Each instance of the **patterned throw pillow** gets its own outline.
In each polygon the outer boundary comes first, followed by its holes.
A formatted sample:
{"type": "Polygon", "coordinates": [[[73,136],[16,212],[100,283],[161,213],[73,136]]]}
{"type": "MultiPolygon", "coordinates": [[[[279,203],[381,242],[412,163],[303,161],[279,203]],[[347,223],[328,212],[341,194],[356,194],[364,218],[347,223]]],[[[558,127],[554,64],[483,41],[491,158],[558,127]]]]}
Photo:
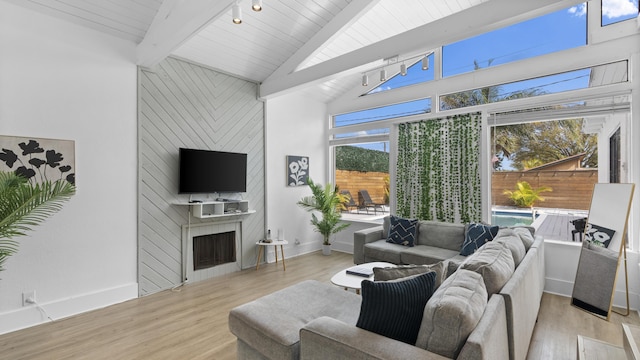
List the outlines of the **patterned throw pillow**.
{"type": "Polygon", "coordinates": [[[389,236],[388,237],[387,242],[412,247],[415,245],[415,241],[417,232],[418,220],[416,219],[406,219],[391,215],[390,220],[389,236]]]}
{"type": "Polygon", "coordinates": [[[421,324],[425,306],[435,289],[435,272],[430,272],[402,281],[391,281],[373,282],[365,279],[361,285],[362,302],[359,316],[356,326],[363,329],[403,342],[414,345],[416,341],[421,324]]]}
{"type": "Polygon", "coordinates": [[[585,240],[586,240],[596,245],[603,246],[608,249],[609,244],[615,233],[615,230],[610,229],[597,225],[588,223],[586,226],[585,231],[585,240]]]}
{"type": "Polygon", "coordinates": [[[483,245],[487,242],[493,240],[496,236],[500,227],[482,224],[470,223],[467,227],[465,231],[465,239],[460,252],[460,255],[467,256],[472,254],[483,245]]]}
{"type": "Polygon", "coordinates": [[[426,273],[432,271],[436,272],[435,285],[436,290],[446,278],[448,263],[448,259],[434,264],[424,265],[401,265],[393,267],[374,267],[373,270],[375,281],[384,281],[395,280],[426,273]]]}

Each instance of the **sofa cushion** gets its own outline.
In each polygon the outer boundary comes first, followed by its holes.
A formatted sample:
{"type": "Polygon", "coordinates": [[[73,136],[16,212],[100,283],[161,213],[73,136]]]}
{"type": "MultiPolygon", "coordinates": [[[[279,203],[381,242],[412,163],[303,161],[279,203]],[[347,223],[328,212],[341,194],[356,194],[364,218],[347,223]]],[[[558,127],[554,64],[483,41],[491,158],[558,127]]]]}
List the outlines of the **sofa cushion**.
{"type": "Polygon", "coordinates": [[[489,241],[492,241],[498,233],[499,227],[484,224],[470,223],[465,226],[464,241],[459,255],[467,256],[472,254],[483,245],[489,241]]]}
{"type": "Polygon", "coordinates": [[[511,229],[514,233],[516,235],[520,238],[524,246],[526,251],[529,251],[534,242],[534,232],[529,229],[531,228],[527,227],[516,227],[511,229]]]}
{"type": "Polygon", "coordinates": [[[451,250],[432,246],[419,245],[411,248],[405,248],[401,251],[400,256],[401,263],[406,264],[433,264],[447,259],[458,254],[458,251],[451,250]]]}
{"type": "Polygon", "coordinates": [[[499,292],[513,274],[515,267],[514,261],[510,250],[502,244],[493,242],[489,242],[480,249],[461,264],[458,271],[462,269],[470,270],[479,273],[484,281],[488,296],[499,292]]]}
{"type": "Polygon", "coordinates": [[[418,335],[425,305],[435,290],[435,272],[430,272],[403,280],[375,282],[367,280],[362,281],[362,301],[360,313],[356,326],[405,343],[414,344],[418,335]]]}
{"type": "Polygon", "coordinates": [[[374,267],[373,269],[375,281],[386,281],[399,279],[426,273],[432,271],[436,273],[435,282],[435,288],[439,287],[446,277],[447,271],[446,261],[442,261],[429,265],[402,265],[395,267],[374,267]]]}
{"type": "Polygon", "coordinates": [[[424,220],[419,223],[417,243],[421,245],[433,246],[460,252],[464,238],[465,225],[459,224],[435,221],[428,221],[424,220]]]}
{"type": "Polygon", "coordinates": [[[388,262],[395,264],[400,264],[401,260],[400,255],[402,251],[407,249],[407,248],[396,244],[388,243],[384,240],[379,240],[364,245],[364,256],[365,262],[379,261],[388,262]]]}
{"type": "Polygon", "coordinates": [[[448,358],[456,358],[467,338],[479,322],[484,312],[488,298],[485,286],[479,274],[471,271],[460,269],[447,279],[443,283],[434,293],[425,306],[421,325],[415,345],[448,358]]]}
{"type": "Polygon", "coordinates": [[[385,216],[383,219],[383,237],[381,238],[388,238],[389,231],[390,225],[390,216],[385,216]]]}
{"type": "Polygon", "coordinates": [[[511,252],[514,262],[515,267],[518,267],[521,262],[526,254],[526,250],[524,245],[519,236],[515,234],[514,230],[506,229],[501,229],[498,234],[494,242],[504,244],[511,252]]]}
{"type": "Polygon", "coordinates": [[[345,291],[338,287],[313,280],[307,280],[278,291],[232,309],[229,314],[229,330],[245,344],[264,358],[281,359],[299,359],[299,330],[310,321],[321,316],[328,316],[352,325],[356,323],[361,304],[361,297],[352,292],[345,291]]]}
{"type": "Polygon", "coordinates": [[[389,234],[386,242],[412,247],[415,245],[417,229],[418,219],[407,219],[391,215],[390,218],[390,223],[389,234]]]}

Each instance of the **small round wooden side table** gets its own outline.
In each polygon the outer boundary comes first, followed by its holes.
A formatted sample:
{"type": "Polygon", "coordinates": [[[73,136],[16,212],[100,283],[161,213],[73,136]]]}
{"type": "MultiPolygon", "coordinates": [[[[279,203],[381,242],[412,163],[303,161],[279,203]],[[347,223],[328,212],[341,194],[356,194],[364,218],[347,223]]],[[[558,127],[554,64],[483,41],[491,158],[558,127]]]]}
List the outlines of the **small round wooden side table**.
{"type": "MultiPolygon", "coordinates": [[[[278,262],[278,247],[279,245],[282,257],[283,270],[286,271],[285,258],[283,245],[287,245],[289,241],[280,239],[282,240],[273,240],[269,243],[262,240],[258,241],[256,245],[264,247],[270,246],[274,246],[275,252],[276,266],[278,262]]],[[[258,257],[256,266],[256,270],[258,270],[263,250],[262,248],[259,248],[258,257]]]]}

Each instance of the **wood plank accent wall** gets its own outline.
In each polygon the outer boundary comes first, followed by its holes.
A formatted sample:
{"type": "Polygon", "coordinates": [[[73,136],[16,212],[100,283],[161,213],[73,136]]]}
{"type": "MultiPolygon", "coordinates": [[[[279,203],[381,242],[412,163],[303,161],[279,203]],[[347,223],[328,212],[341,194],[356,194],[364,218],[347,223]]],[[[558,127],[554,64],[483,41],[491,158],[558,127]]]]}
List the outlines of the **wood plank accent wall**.
{"type": "Polygon", "coordinates": [[[552,188],[553,192],[545,192],[540,195],[546,198],[544,202],[535,203],[536,207],[589,210],[594,185],[598,180],[597,168],[592,170],[558,171],[535,171],[519,172],[515,171],[501,172],[494,172],[492,175],[492,197],[494,205],[513,206],[513,202],[502,192],[505,190],[515,190],[517,181],[527,181],[534,189],[544,186],[552,188]]]}
{"type": "MultiPolygon", "coordinates": [[[[139,169],[138,212],[138,271],[140,295],[149,294],[173,287],[182,282],[182,226],[188,223],[188,208],[174,203],[188,201],[188,195],[178,195],[178,149],[182,147],[247,153],[247,192],[242,195],[257,213],[240,218],[242,225],[241,263],[243,268],[254,266],[256,261],[255,242],[262,237],[264,229],[264,122],[263,103],[257,99],[257,84],[214,71],[210,69],[169,57],[152,70],[138,69],[138,165],[139,169]]],[[[192,223],[202,221],[192,218],[192,223]]]]}

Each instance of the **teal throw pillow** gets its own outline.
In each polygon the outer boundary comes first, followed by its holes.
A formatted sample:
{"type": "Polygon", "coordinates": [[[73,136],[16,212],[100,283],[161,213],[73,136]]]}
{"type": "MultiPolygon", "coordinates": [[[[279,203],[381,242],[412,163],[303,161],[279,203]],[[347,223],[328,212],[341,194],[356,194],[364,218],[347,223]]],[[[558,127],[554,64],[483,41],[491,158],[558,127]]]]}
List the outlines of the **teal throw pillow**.
{"type": "Polygon", "coordinates": [[[417,233],[418,219],[406,219],[391,215],[390,218],[390,223],[389,234],[386,242],[398,244],[410,247],[414,247],[417,233]]]}
{"type": "Polygon", "coordinates": [[[483,224],[469,223],[465,230],[465,239],[463,243],[460,255],[467,256],[472,254],[488,241],[492,241],[496,236],[500,227],[483,224]]]}
{"type": "Polygon", "coordinates": [[[421,324],[425,305],[435,290],[435,272],[429,272],[424,274],[410,277],[404,280],[373,282],[365,279],[361,285],[362,302],[359,316],[356,326],[363,329],[403,342],[414,345],[416,341],[421,324]]]}

